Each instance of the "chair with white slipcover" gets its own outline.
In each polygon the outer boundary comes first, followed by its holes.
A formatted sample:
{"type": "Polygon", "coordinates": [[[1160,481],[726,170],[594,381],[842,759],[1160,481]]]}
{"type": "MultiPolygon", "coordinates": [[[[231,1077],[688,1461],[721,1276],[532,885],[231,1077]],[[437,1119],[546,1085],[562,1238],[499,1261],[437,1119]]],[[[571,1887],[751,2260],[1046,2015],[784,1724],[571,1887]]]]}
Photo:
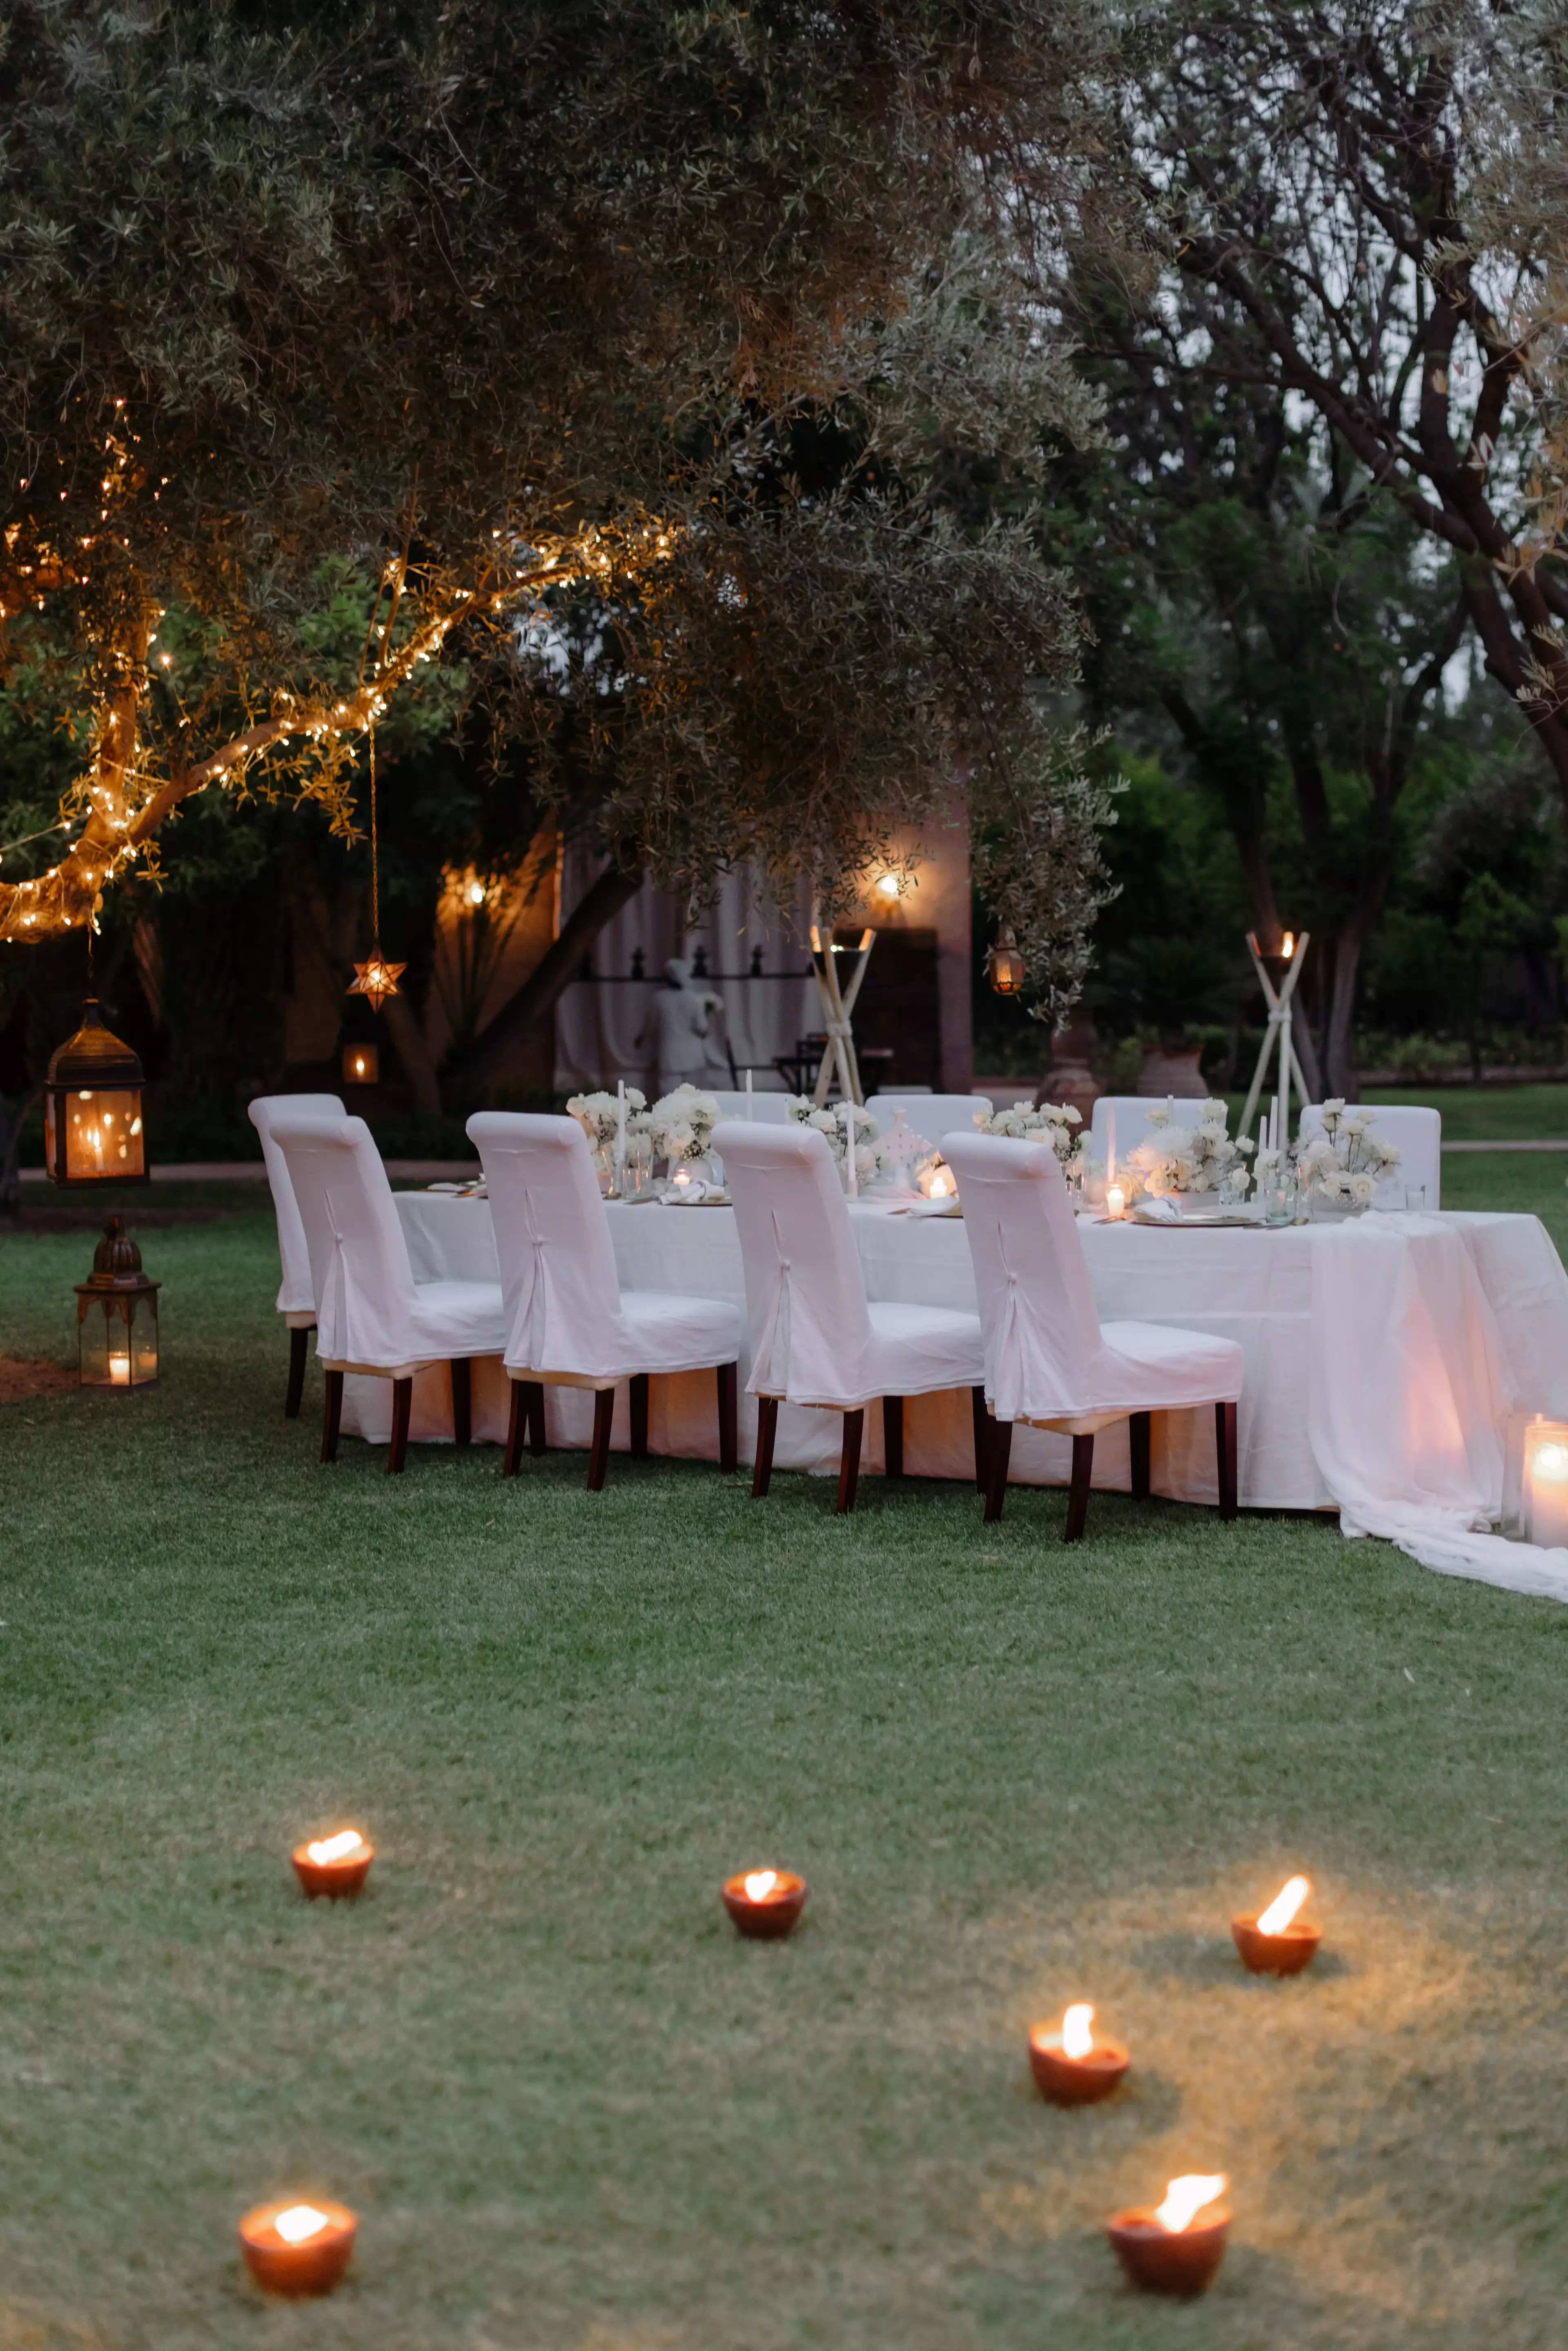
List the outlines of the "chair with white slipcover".
{"type": "Polygon", "coordinates": [[[716,1374],[721,1467],[733,1470],[737,1461],[737,1375],[741,1332],[739,1311],[730,1301],[621,1288],[610,1232],[585,1132],[571,1116],[482,1112],[470,1118],[465,1128],[483,1162],[506,1301],[505,1363],[512,1390],[504,1475],[517,1471],[525,1426],[535,1455],[545,1450],[543,1387],[553,1384],[594,1390],[595,1410],[588,1479],[589,1491],[602,1489],[608,1461],[616,1384],[629,1382],[632,1454],[647,1456],[650,1376],[713,1369],[716,1374]]]}
{"type": "Polygon", "coordinates": [[[439,1361],[450,1364],[454,1436],[459,1447],[471,1441],[471,1359],[501,1354],[507,1332],[500,1283],[451,1280],[416,1283],[390,1185],[371,1133],[362,1119],[345,1115],[333,1123],[278,1113],[272,1120],[272,1134],[284,1157],[306,1237],[317,1325],[317,1350],[326,1375],[321,1460],[336,1459],[345,1374],[363,1374],[392,1380],[392,1426],[388,1470],[399,1474],[405,1465],[414,1374],[439,1361]]]}
{"type": "MultiPolygon", "coordinates": [[[[1400,1149],[1400,1162],[1370,1206],[1375,1210],[1398,1210],[1407,1206],[1406,1192],[1418,1187],[1425,1196],[1421,1205],[1430,1211],[1440,1207],[1441,1115],[1435,1108],[1414,1105],[1374,1105],[1369,1107],[1375,1134],[1400,1149]]],[[[1302,1109],[1299,1123],[1299,1141],[1303,1144],[1324,1131],[1322,1105],[1308,1105],[1302,1109]]]]}
{"type": "Polygon", "coordinates": [[[1134,1494],[1142,1499],[1149,1491],[1151,1414],[1212,1405],[1215,1409],[1220,1517],[1232,1520],[1237,1512],[1236,1407],[1243,1382],[1244,1351],[1234,1342],[1166,1325],[1131,1322],[1100,1324],[1083,1252],[1058,1159],[1048,1144],[954,1132],[941,1146],[957,1179],[985,1338],[986,1396],[992,1414],[986,1520],[1001,1516],[1014,1422],[1056,1430],[1072,1437],[1072,1467],[1065,1541],[1082,1535],[1092,1472],[1094,1436],[1120,1418],[1129,1420],[1134,1494]]]}
{"type": "Polygon", "coordinates": [[[893,1126],[895,1112],[904,1111],[906,1128],[936,1147],[944,1133],[955,1127],[972,1128],[976,1115],[988,1113],[993,1107],[990,1098],[977,1093],[963,1094],[889,1091],[870,1095],[865,1105],[877,1121],[880,1134],[885,1135],[893,1126]]]}
{"type": "Polygon", "coordinates": [[[290,1357],[285,1405],[286,1417],[299,1416],[309,1332],[317,1325],[306,1237],[282,1153],[272,1135],[273,1120],[277,1116],[319,1118],[331,1124],[346,1114],[340,1098],[329,1094],[285,1094],[252,1100],[247,1114],[259,1134],[277,1219],[282,1280],[276,1304],[290,1334],[290,1357]]]}
{"type": "Polygon", "coordinates": [[[822,1134],[800,1125],[780,1128],[726,1123],[715,1131],[715,1146],[724,1156],[742,1251],[752,1357],[749,1390],[758,1397],[758,1432],[752,1491],[758,1499],[768,1490],[779,1402],[836,1411],[844,1416],[837,1510],[854,1508],[866,1405],[883,1399],[886,1475],[903,1474],[903,1397],[967,1387],[975,1404],[977,1484],[981,1475],[983,1353],[979,1322],[973,1314],[936,1307],[868,1301],[838,1168],[822,1134]]]}

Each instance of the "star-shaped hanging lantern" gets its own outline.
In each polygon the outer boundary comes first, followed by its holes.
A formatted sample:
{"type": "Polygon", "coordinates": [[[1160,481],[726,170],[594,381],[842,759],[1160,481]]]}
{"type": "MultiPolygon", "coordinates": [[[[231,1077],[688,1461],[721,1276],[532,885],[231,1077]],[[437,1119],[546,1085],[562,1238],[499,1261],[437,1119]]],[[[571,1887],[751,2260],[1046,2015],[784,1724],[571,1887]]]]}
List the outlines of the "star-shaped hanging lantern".
{"type": "Polygon", "coordinates": [[[392,963],[384,958],[378,950],[369,960],[355,964],[356,977],[345,992],[368,997],[374,1010],[379,1012],[383,998],[399,994],[397,979],[406,967],[404,963],[392,963]]]}

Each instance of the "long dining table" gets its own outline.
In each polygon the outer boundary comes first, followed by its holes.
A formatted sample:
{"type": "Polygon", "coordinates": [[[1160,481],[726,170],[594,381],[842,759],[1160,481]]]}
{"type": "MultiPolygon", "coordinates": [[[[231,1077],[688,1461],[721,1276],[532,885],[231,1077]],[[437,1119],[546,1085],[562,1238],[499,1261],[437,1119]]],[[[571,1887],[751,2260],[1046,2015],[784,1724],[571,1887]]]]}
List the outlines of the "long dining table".
{"type": "MultiPolygon", "coordinates": [[[[1239,1419],[1239,1497],[1244,1507],[1340,1510],[1347,1531],[1463,1537],[1500,1514],[1507,1417],[1521,1408],[1568,1418],[1568,1279],[1544,1227],[1530,1215],[1407,1212],[1333,1225],[1176,1227],[1082,1221],[1079,1229],[1102,1322],[1140,1319],[1222,1335],[1240,1343],[1247,1364],[1239,1419]]],[[[746,1301],[735,1213],[725,1206],[670,1207],[649,1200],[604,1204],[622,1286],[746,1301]]],[[[975,1310],[975,1289],[962,1218],[915,1216],[865,1199],[848,1206],[868,1297],[975,1310]]],[[[492,1221],[485,1197],[408,1190],[394,1196],[416,1280],[499,1278],[492,1221]]],[[[906,1401],[904,1475],[963,1479],[973,1476],[971,1399],[964,1393],[906,1401]]],[[[683,1374],[652,1383],[649,1438],[653,1452],[716,1459],[718,1437],[712,1374],[683,1374]]],[[[1212,1416],[1203,1411],[1155,1416],[1152,1468],[1155,1492],[1201,1503],[1216,1499],[1212,1416]]],[[[786,1405],[779,1417],[777,1465],[822,1473],[836,1467],[840,1437],[836,1415],[786,1405]]],[[[1071,1441],[1045,1430],[1016,1431],[1009,1476],[1022,1485],[1067,1482],[1071,1441]]],[[[390,1384],[350,1377],[346,1385],[343,1430],[382,1443],[390,1431],[390,1384]]],[[[412,1415],[414,1439],[451,1441],[450,1379],[439,1364],[417,1376],[412,1415]]],[[[474,1365],[473,1432],[477,1441],[503,1439],[509,1397],[499,1360],[474,1365]]],[[[587,1446],[592,1400],[575,1388],[547,1389],[547,1434],[551,1446],[587,1446]]],[[[1096,1443],[1095,1484],[1126,1489],[1130,1469],[1125,1425],[1109,1427],[1096,1443]]],[[[744,1351],[740,1372],[742,1456],[756,1427],[744,1351]]],[[[865,1469],[883,1468],[881,1414],[867,1413],[865,1469]]],[[[625,1401],[616,1411],[613,1446],[629,1442],[625,1401]]]]}

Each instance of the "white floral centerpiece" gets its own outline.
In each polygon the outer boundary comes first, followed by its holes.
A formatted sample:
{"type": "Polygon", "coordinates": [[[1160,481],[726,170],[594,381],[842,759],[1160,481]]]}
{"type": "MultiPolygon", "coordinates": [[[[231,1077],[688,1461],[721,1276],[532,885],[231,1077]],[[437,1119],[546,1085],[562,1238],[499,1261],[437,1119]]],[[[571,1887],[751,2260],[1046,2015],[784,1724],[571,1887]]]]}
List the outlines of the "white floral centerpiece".
{"type": "Polygon", "coordinates": [[[1049,1141],[1065,1168],[1081,1155],[1082,1139],[1075,1131],[1082,1123],[1082,1114],[1074,1106],[1045,1103],[1036,1106],[1021,1103],[999,1111],[990,1108],[975,1113],[974,1124],[980,1133],[1033,1141],[1049,1141]]]}
{"type": "Polygon", "coordinates": [[[1369,1208],[1382,1186],[1401,1164],[1398,1147],[1375,1134],[1375,1111],[1347,1107],[1343,1098],[1330,1098],[1322,1104],[1322,1130],[1297,1148],[1297,1176],[1312,1211],[1355,1216],[1369,1208]]]}
{"type": "Polygon", "coordinates": [[[709,1151],[713,1131],[721,1115],[716,1097],[689,1083],[684,1083],[655,1102],[648,1117],[655,1155],[666,1158],[673,1164],[702,1160],[709,1151]]]}
{"type": "Polygon", "coordinates": [[[788,1117],[792,1121],[822,1134],[841,1172],[847,1167],[850,1120],[852,1116],[856,1137],[855,1167],[857,1188],[867,1184],[878,1174],[878,1155],[873,1146],[880,1131],[877,1120],[864,1106],[838,1103],[829,1106],[818,1106],[810,1096],[794,1095],[788,1098],[788,1117]]]}
{"type": "Polygon", "coordinates": [[[1173,1102],[1151,1103],[1145,1115],[1150,1131],[1117,1166],[1117,1177],[1134,1196],[1141,1194],[1153,1198],[1224,1193],[1228,1197],[1243,1198],[1252,1180],[1241,1155],[1252,1148],[1249,1137],[1229,1137],[1227,1107],[1223,1101],[1212,1098],[1202,1102],[1200,1122],[1195,1126],[1178,1125],[1172,1119],[1173,1102]]]}
{"type": "MultiPolygon", "coordinates": [[[[596,1153],[612,1149],[618,1137],[620,1109],[617,1094],[601,1090],[570,1097],[566,1106],[568,1113],[580,1122],[596,1153]]],[[[628,1134],[633,1131],[633,1120],[647,1108],[645,1097],[640,1090],[628,1086],[624,1096],[628,1134]]]]}

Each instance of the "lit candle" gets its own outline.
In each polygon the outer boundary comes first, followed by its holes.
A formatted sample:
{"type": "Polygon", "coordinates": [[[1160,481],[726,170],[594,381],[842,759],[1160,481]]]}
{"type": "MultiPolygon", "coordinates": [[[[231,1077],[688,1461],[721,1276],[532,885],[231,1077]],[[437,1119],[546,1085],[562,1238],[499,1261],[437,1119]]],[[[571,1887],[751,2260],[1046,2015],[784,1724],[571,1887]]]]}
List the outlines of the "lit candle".
{"type": "Polygon", "coordinates": [[[1541,1423],[1527,1429],[1525,1443],[1525,1533],[1531,1542],[1550,1547],[1568,1544],[1568,1445],[1563,1426],[1552,1423],[1541,1423]]]}
{"type": "Polygon", "coordinates": [[[1231,1921],[1233,1938],[1245,1965],[1252,1972],[1287,1975],[1301,1972],[1312,1960],[1322,1938],[1322,1928],[1297,1916],[1312,1892],[1309,1878],[1300,1875],[1290,1877],[1273,1902],[1259,1914],[1237,1917],[1231,1921]]]}
{"type": "Polygon", "coordinates": [[[352,2252],[358,2223],[356,2214],[336,2203],[276,2202],[254,2209],[237,2224],[244,2257],[254,2277],[267,2291],[293,2297],[329,2294],[341,2279],[352,2252]]]}
{"type": "Polygon", "coordinates": [[[1121,1219],[1124,1216],[1125,1201],[1123,1186],[1110,1184],[1107,1188],[1105,1198],[1106,1213],[1109,1219],[1121,1219]]]}
{"type": "Polygon", "coordinates": [[[789,1936],[798,1922],[809,1891],[805,1880],[795,1873],[768,1869],[738,1874],[724,1883],[721,1898],[730,1917],[743,1937],[773,1939],[789,1936]]]}
{"type": "Polygon", "coordinates": [[[1107,2224],[1109,2239],[1129,2278],[1150,2291],[1184,2295],[1199,2294],[1212,2283],[1225,2254],[1230,2214],[1219,2200],[1228,2185],[1226,2174],[1184,2176],[1169,2180],[1164,2201],[1158,2207],[1134,2208],[1115,2214],[1107,2224]]]}
{"type": "Polygon", "coordinates": [[[357,1829],[350,1829],[298,1846],[290,1856],[303,1892],[312,1899],[323,1896],[332,1898],[356,1894],[362,1888],[373,1856],[373,1849],[357,1829]]]}
{"type": "Polygon", "coordinates": [[[131,1372],[129,1354],[116,1353],[109,1357],[109,1367],[111,1384],[117,1386],[129,1386],[131,1372]]]}
{"type": "Polygon", "coordinates": [[[1096,2102],[1113,2092],[1126,2073],[1130,2058],[1124,2045],[1108,2038],[1096,2039],[1092,2029],[1095,2010],[1088,2003],[1075,2003],[1067,2007],[1060,2027],[1039,2025],[1031,2029],[1029,2044],[1030,2063],[1038,2087],[1055,2103],[1068,2106],[1096,2102]]]}

